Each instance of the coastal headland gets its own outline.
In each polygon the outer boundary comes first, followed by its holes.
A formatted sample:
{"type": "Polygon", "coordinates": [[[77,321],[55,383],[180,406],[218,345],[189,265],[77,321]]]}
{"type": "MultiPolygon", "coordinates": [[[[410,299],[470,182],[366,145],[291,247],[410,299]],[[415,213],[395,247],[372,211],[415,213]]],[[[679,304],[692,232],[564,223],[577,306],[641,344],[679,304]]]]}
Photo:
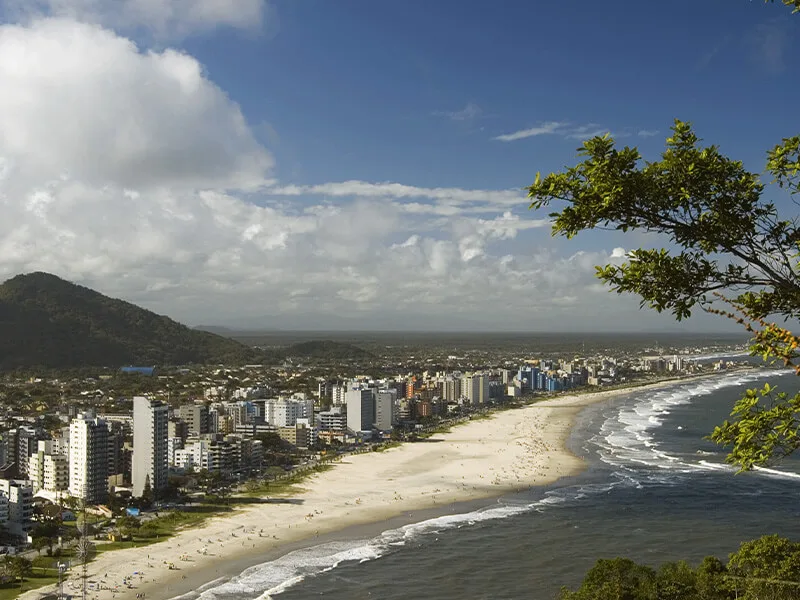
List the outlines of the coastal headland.
{"type": "MultiPolygon", "coordinates": [[[[412,511],[446,509],[453,504],[497,497],[534,486],[550,484],[562,477],[577,474],[584,469],[584,460],[570,452],[566,443],[577,414],[586,406],[632,392],[624,388],[583,394],[564,395],[509,410],[492,413],[488,418],[476,419],[422,441],[403,444],[385,451],[348,456],[329,470],[312,476],[302,484],[302,490],[287,497],[258,499],[231,514],[209,520],[201,527],[182,531],[170,539],[144,547],[104,552],[89,564],[90,598],[100,600],[126,600],[142,594],[150,600],[165,600],[197,590],[201,586],[231,574],[230,564],[242,569],[299,546],[314,544],[326,536],[353,526],[380,523],[412,511]]],[[[80,568],[72,569],[65,591],[76,594],[80,586],[80,568]]],[[[20,597],[31,600],[53,593],[52,587],[33,590],[20,597]]],[[[676,384],[674,380],[636,387],[637,392],[676,384]]]]}

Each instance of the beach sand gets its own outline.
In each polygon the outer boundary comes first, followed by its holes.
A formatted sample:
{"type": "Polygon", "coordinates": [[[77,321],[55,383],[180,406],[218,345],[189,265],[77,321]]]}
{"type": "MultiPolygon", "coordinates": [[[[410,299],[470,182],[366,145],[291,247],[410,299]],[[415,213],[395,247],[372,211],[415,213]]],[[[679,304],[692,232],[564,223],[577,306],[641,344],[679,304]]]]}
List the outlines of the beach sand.
{"type": "MultiPolygon", "coordinates": [[[[346,457],[331,470],[315,475],[301,484],[304,491],[290,497],[251,504],[230,515],[209,520],[203,527],[179,533],[168,540],[145,547],[102,553],[89,566],[89,579],[95,583],[87,598],[102,600],[126,600],[142,593],[150,600],[163,600],[188,592],[230,573],[232,563],[240,570],[301,545],[311,545],[335,532],[360,524],[377,523],[428,509],[444,509],[454,503],[491,498],[553,482],[564,476],[578,474],[585,463],[565,447],[574,418],[584,406],[632,391],[623,389],[586,394],[560,396],[517,409],[497,412],[485,419],[473,420],[424,441],[403,444],[389,450],[346,457]],[[130,587],[123,585],[123,578],[134,575],[130,587]]],[[[81,569],[75,567],[68,577],[74,588],[65,586],[65,590],[78,595],[81,569]]],[[[22,598],[32,600],[53,591],[52,586],[25,593],[22,598]]],[[[656,388],[675,383],[666,382],[636,389],[656,388]]]]}

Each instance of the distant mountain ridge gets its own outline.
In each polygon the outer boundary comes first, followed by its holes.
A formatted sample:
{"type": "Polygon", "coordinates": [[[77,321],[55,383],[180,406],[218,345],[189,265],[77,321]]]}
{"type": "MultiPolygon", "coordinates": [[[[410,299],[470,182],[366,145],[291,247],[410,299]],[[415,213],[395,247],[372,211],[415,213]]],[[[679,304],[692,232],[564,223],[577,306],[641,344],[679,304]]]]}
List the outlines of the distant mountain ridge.
{"type": "Polygon", "coordinates": [[[108,297],[86,287],[75,284],[48,273],[36,272],[15,276],[0,285],[0,370],[27,367],[65,368],[90,366],[155,365],[277,363],[288,357],[318,360],[334,360],[368,358],[370,354],[355,346],[327,340],[304,342],[281,348],[262,350],[246,345],[225,335],[188,327],[173,320],[125,301],[108,297]]]}
{"type": "Polygon", "coordinates": [[[125,364],[182,364],[257,360],[260,355],[257,351],[231,339],[207,332],[193,330],[173,320],[124,301],[107,297],[95,291],[47,273],[36,272],[13,277],[0,286],[0,368],[5,369],[27,366],[55,367],[96,366],[117,366],[125,364]]]}

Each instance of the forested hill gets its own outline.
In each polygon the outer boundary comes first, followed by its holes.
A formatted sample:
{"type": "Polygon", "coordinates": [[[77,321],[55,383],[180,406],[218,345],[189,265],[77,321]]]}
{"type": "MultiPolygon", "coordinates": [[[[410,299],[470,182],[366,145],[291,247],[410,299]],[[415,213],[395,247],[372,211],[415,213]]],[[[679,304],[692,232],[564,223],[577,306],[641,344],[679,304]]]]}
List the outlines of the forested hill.
{"type": "Polygon", "coordinates": [[[242,363],[252,361],[260,362],[262,357],[260,352],[234,340],[207,332],[194,330],[173,320],[124,301],[111,298],[85,287],[77,285],[50,274],[38,272],[14,277],[0,285],[0,369],[36,366],[57,368],[83,366],[119,366],[129,364],[156,365],[174,365],[196,363],[242,363]]]}

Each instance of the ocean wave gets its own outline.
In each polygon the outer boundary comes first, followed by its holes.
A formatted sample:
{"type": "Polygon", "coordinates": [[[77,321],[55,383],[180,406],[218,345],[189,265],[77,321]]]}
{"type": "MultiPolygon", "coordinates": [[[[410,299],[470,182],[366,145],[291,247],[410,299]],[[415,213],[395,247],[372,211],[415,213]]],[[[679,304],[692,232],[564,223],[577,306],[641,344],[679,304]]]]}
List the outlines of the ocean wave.
{"type": "Polygon", "coordinates": [[[696,469],[723,469],[727,466],[702,460],[700,468],[695,464],[686,464],[678,457],[671,456],[659,449],[653,434],[673,408],[722,388],[744,384],[775,373],[766,369],[744,374],[733,374],[714,379],[678,384],[645,396],[634,396],[633,402],[616,411],[616,416],[605,419],[598,435],[592,438],[604,462],[617,465],[607,481],[596,483],[580,483],[546,491],[542,497],[532,502],[500,502],[493,506],[465,513],[446,515],[388,530],[373,538],[325,543],[293,551],[275,560],[251,567],[231,579],[201,588],[194,593],[181,596],[178,600],[270,600],[307,579],[330,571],[342,565],[367,562],[400,550],[414,543],[425,543],[426,539],[443,531],[474,526],[527,513],[538,513],[570,506],[594,496],[610,493],[617,487],[642,489],[645,484],[678,484],[696,469]],[[643,472],[632,466],[636,462],[660,468],[650,472],[643,472]]]}
{"type": "Polygon", "coordinates": [[[239,575],[228,580],[220,580],[172,600],[269,600],[307,579],[330,571],[348,563],[361,563],[374,560],[405,547],[411,542],[424,543],[426,539],[441,532],[512,517],[526,513],[547,511],[598,494],[607,493],[619,485],[634,486],[639,484],[620,475],[609,482],[597,483],[583,483],[549,490],[540,498],[532,502],[499,502],[493,506],[465,513],[440,516],[386,531],[375,537],[367,539],[324,543],[290,552],[280,558],[248,568],[239,575]]]}
{"type": "Polygon", "coordinates": [[[712,469],[703,461],[695,461],[672,455],[660,449],[655,431],[662,426],[665,419],[677,407],[691,403],[698,397],[708,395],[724,388],[741,386],[769,376],[773,377],[791,374],[792,370],[778,370],[762,368],[744,373],[733,373],[690,382],[679,383],[654,392],[636,394],[630,403],[613,408],[601,426],[600,432],[588,440],[597,450],[602,461],[616,467],[634,464],[662,470],[666,469],[681,472],[712,469]]]}
{"type": "Polygon", "coordinates": [[[753,467],[754,471],[765,476],[769,477],[792,480],[800,480],[800,474],[792,472],[789,472],[771,468],[761,467],[753,467]]]}
{"type": "Polygon", "coordinates": [[[738,358],[751,356],[750,352],[746,351],[741,351],[737,352],[723,352],[700,355],[679,355],[686,360],[695,361],[716,360],[726,358],[738,358]]]}

